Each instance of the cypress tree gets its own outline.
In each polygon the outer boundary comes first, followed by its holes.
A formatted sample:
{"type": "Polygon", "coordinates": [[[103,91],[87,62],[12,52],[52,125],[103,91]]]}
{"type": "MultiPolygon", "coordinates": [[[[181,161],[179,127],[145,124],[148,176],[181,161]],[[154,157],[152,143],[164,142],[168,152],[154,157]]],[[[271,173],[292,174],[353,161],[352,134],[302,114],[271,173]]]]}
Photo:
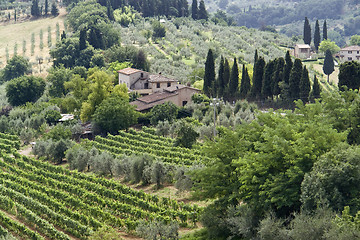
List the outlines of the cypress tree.
{"type": "Polygon", "coordinates": [[[307,71],[306,66],[304,66],[302,73],[301,79],[300,82],[300,99],[305,103],[309,101],[310,90],[311,90],[310,82],[308,74],[308,69],[307,71]]]}
{"type": "Polygon", "coordinates": [[[272,91],[274,96],[276,96],[280,94],[281,93],[281,89],[280,88],[279,83],[283,81],[283,73],[284,71],[285,61],[283,57],[276,59],[275,67],[275,71],[273,75],[272,84],[272,91]]]}
{"type": "Polygon", "coordinates": [[[51,15],[55,17],[55,16],[59,15],[59,11],[55,2],[55,0],[52,4],[51,9],[51,15]]]}
{"type": "Polygon", "coordinates": [[[327,26],[326,19],[323,24],[323,40],[327,40],[327,26]]]}
{"type": "Polygon", "coordinates": [[[224,60],[223,56],[221,56],[219,70],[218,70],[217,87],[217,97],[224,97],[224,90],[225,86],[224,81],[224,60]]]}
{"type": "Polygon", "coordinates": [[[206,95],[210,97],[212,93],[211,87],[214,85],[215,79],[215,67],[213,54],[212,49],[209,49],[207,56],[207,58],[205,64],[205,71],[204,80],[203,91],[206,95]]]}
{"type": "Polygon", "coordinates": [[[80,31],[79,44],[79,50],[82,50],[86,48],[86,31],[87,30],[83,29],[80,31]]]}
{"type": "Polygon", "coordinates": [[[198,19],[198,5],[197,0],[193,0],[192,3],[191,12],[192,10],[192,17],[194,20],[198,19]]]}
{"type": "Polygon", "coordinates": [[[325,55],[324,63],[323,67],[323,71],[327,76],[328,77],[327,80],[329,83],[329,76],[334,70],[334,61],[330,50],[328,49],[327,48],[325,55]]]}
{"type": "Polygon", "coordinates": [[[339,69],[339,73],[338,77],[339,81],[338,82],[338,86],[340,90],[344,90],[344,86],[345,86],[349,89],[359,89],[360,85],[360,64],[356,61],[349,61],[340,65],[339,69]]]}
{"type": "Polygon", "coordinates": [[[256,63],[258,59],[258,52],[256,48],[254,56],[253,73],[254,71],[255,73],[255,69],[256,63]]]}
{"type": "Polygon", "coordinates": [[[314,35],[314,45],[317,52],[318,50],[318,48],[321,40],[320,35],[320,31],[319,22],[317,19],[316,21],[314,35]]]}
{"type": "Polygon", "coordinates": [[[290,53],[288,50],[285,57],[285,63],[283,79],[284,83],[289,84],[290,73],[293,66],[293,63],[291,58],[290,53]]]}
{"type": "Polygon", "coordinates": [[[315,74],[314,77],[313,85],[310,95],[310,100],[313,101],[318,98],[320,98],[320,96],[321,90],[320,85],[316,76],[315,74]]]}
{"type": "Polygon", "coordinates": [[[295,100],[299,98],[300,96],[300,82],[302,74],[302,64],[300,59],[295,59],[295,61],[292,69],[290,74],[289,85],[289,93],[291,100],[295,100]]]}
{"type": "Polygon", "coordinates": [[[203,19],[208,20],[208,15],[205,5],[204,0],[200,0],[198,12],[198,19],[203,19]]]}
{"type": "Polygon", "coordinates": [[[228,87],[230,79],[230,66],[228,61],[225,57],[224,66],[224,76],[223,74],[224,82],[224,97],[227,93],[228,95],[228,87]]]}
{"type": "Polygon", "coordinates": [[[64,30],[61,35],[61,40],[67,39],[66,38],[66,34],[64,30]]]}
{"type": "Polygon", "coordinates": [[[247,97],[248,93],[249,92],[251,87],[250,83],[250,79],[247,68],[246,69],[245,64],[243,64],[242,76],[241,80],[240,89],[239,97],[242,99],[245,99],[247,97]]]}
{"type": "Polygon", "coordinates": [[[45,2],[44,15],[47,16],[48,15],[49,9],[48,0],[45,0],[45,2]]]}
{"type": "Polygon", "coordinates": [[[274,71],[274,61],[269,61],[266,65],[265,67],[263,80],[262,85],[261,94],[263,98],[265,98],[272,97],[272,89],[273,85],[272,82],[272,78],[274,71]]]}
{"type": "Polygon", "coordinates": [[[263,78],[264,73],[265,61],[263,57],[259,57],[255,65],[255,70],[253,74],[253,83],[251,91],[251,96],[254,98],[259,98],[261,95],[262,86],[263,78]]]}
{"type": "Polygon", "coordinates": [[[107,15],[110,21],[114,21],[115,20],[114,17],[113,11],[114,11],[112,6],[110,2],[110,0],[107,0],[106,3],[107,11],[107,15]]]}
{"type": "Polygon", "coordinates": [[[237,61],[235,56],[233,66],[231,70],[229,85],[229,100],[231,101],[235,100],[238,94],[239,86],[239,73],[237,61]]]}
{"type": "Polygon", "coordinates": [[[305,44],[309,44],[310,46],[311,40],[311,28],[307,17],[305,17],[304,26],[303,35],[303,39],[305,44]]]}

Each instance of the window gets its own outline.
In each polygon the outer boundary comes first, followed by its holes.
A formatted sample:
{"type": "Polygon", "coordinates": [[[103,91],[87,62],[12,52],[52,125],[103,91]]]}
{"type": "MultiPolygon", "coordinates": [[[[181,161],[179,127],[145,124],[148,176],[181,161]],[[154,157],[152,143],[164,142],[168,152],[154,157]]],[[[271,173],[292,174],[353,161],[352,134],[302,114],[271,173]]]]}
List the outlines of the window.
{"type": "Polygon", "coordinates": [[[186,101],[182,101],[182,106],[184,106],[189,102],[186,101]]]}
{"type": "Polygon", "coordinates": [[[360,51],[357,51],[357,53],[358,55],[360,51]]]}
{"type": "Polygon", "coordinates": [[[158,88],[160,88],[160,83],[157,83],[156,86],[158,88]]]}
{"type": "Polygon", "coordinates": [[[348,60],[352,60],[352,57],[348,57],[348,60]]]}
{"type": "Polygon", "coordinates": [[[348,54],[352,54],[352,51],[348,51],[348,54]]]}
{"type": "Polygon", "coordinates": [[[149,88],[149,84],[147,83],[144,84],[144,89],[148,89],[149,88]]]}
{"type": "Polygon", "coordinates": [[[141,78],[143,78],[143,73],[141,73],[141,78]]]}
{"type": "Polygon", "coordinates": [[[167,87],[171,87],[171,83],[169,81],[167,84],[167,87]]]}

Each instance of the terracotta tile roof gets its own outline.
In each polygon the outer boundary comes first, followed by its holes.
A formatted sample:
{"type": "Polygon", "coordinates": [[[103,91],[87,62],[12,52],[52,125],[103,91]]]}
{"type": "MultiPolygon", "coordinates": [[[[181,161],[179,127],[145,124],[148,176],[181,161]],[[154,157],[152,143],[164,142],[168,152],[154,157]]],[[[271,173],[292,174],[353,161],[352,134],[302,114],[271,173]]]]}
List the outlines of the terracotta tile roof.
{"type": "Polygon", "coordinates": [[[167,99],[173,96],[179,95],[177,94],[179,93],[159,92],[161,93],[156,93],[139,98],[137,100],[130,103],[132,105],[136,105],[136,109],[137,111],[141,111],[152,108],[153,106],[166,102],[167,99]]]}
{"type": "Polygon", "coordinates": [[[349,46],[341,49],[340,51],[360,51],[360,46],[355,45],[353,46],[349,46]]]}
{"type": "Polygon", "coordinates": [[[146,103],[151,103],[159,101],[176,95],[179,93],[165,92],[165,91],[163,92],[156,93],[148,95],[147,95],[143,97],[138,98],[137,101],[140,101],[146,103]]]}
{"type": "Polygon", "coordinates": [[[166,77],[162,75],[150,75],[149,78],[149,82],[178,82],[177,80],[166,77]]]}
{"type": "Polygon", "coordinates": [[[201,92],[201,90],[195,88],[180,84],[176,85],[170,87],[164,88],[164,91],[173,92],[178,91],[176,90],[180,90],[186,88],[187,88],[198,91],[199,92],[201,92]]]}
{"type": "Polygon", "coordinates": [[[126,75],[130,75],[137,72],[142,72],[144,71],[132,68],[128,67],[130,68],[126,68],[118,71],[116,72],[124,74],[126,75]]]}

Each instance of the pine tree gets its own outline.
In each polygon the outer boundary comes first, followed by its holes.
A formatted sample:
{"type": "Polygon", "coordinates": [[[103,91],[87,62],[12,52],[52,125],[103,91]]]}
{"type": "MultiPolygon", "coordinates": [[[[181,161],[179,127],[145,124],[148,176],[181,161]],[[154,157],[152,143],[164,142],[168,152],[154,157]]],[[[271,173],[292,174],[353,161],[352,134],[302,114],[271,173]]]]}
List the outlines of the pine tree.
{"type": "Polygon", "coordinates": [[[265,99],[269,97],[272,97],[273,93],[272,92],[273,85],[272,81],[272,77],[274,72],[274,65],[275,65],[274,61],[269,61],[266,65],[265,67],[263,79],[261,93],[262,97],[265,99]]]}
{"type": "Polygon", "coordinates": [[[45,0],[45,6],[44,11],[44,15],[47,16],[49,11],[49,7],[48,0],[45,0]]]}
{"type": "Polygon", "coordinates": [[[281,91],[279,84],[280,83],[283,81],[284,71],[285,61],[283,57],[276,59],[275,67],[275,71],[273,75],[272,84],[272,91],[274,96],[280,95],[281,91]]]}
{"type": "Polygon", "coordinates": [[[328,77],[327,80],[329,83],[329,76],[333,71],[334,73],[334,61],[330,50],[328,49],[327,48],[325,55],[324,63],[323,67],[323,71],[327,76],[328,77]]]}
{"type": "Polygon", "coordinates": [[[79,49],[80,51],[86,48],[86,31],[87,30],[83,29],[80,31],[79,44],[79,49]]]}
{"type": "Polygon", "coordinates": [[[320,98],[321,88],[317,78],[315,74],[314,77],[313,85],[310,95],[310,100],[313,102],[315,99],[320,98]]]}
{"type": "Polygon", "coordinates": [[[307,71],[306,66],[304,66],[301,77],[299,89],[300,89],[300,99],[305,103],[309,101],[310,90],[311,90],[310,82],[308,74],[308,69],[307,71]]]}
{"type": "Polygon", "coordinates": [[[217,86],[217,97],[224,97],[224,90],[225,86],[224,81],[224,60],[223,56],[221,56],[219,69],[218,71],[217,86]]]}
{"type": "Polygon", "coordinates": [[[198,19],[203,19],[208,20],[208,15],[205,5],[204,0],[200,0],[198,12],[198,19]]]}
{"type": "Polygon", "coordinates": [[[289,85],[289,93],[291,100],[294,100],[299,99],[300,95],[300,82],[302,74],[302,69],[303,71],[301,60],[296,58],[292,69],[290,74],[289,85]]]}
{"type": "Polygon", "coordinates": [[[215,81],[215,69],[214,58],[213,54],[212,49],[209,49],[207,56],[207,58],[205,64],[205,71],[204,80],[203,91],[207,96],[211,96],[212,92],[211,87],[215,81]]]}
{"type": "Polygon", "coordinates": [[[323,26],[323,40],[327,40],[327,24],[325,19],[323,26]]]}
{"type": "Polygon", "coordinates": [[[239,84],[239,73],[237,61],[236,57],[235,56],[233,66],[231,70],[229,85],[229,94],[228,98],[230,101],[234,101],[237,97],[238,96],[239,84]]]}
{"type": "Polygon", "coordinates": [[[245,64],[243,64],[242,76],[241,80],[240,89],[239,97],[242,99],[245,99],[247,96],[251,88],[250,79],[247,68],[246,69],[245,64]]]}
{"type": "Polygon", "coordinates": [[[254,98],[258,99],[261,95],[262,86],[263,78],[264,73],[265,61],[263,57],[259,57],[255,65],[255,70],[253,74],[253,83],[251,91],[251,96],[254,98]]]}
{"type": "Polygon", "coordinates": [[[311,42],[311,28],[307,17],[305,17],[304,25],[303,38],[305,44],[309,44],[310,46],[311,42]]]}
{"type": "Polygon", "coordinates": [[[115,19],[114,20],[114,15],[113,13],[114,11],[112,6],[111,5],[110,0],[107,0],[106,3],[107,11],[107,15],[110,21],[114,21],[115,19]]]}
{"type": "Polygon", "coordinates": [[[198,18],[198,5],[197,0],[193,0],[192,3],[191,12],[192,10],[192,18],[195,20],[199,19],[198,18]]]}
{"type": "Polygon", "coordinates": [[[317,19],[316,21],[314,35],[314,45],[317,52],[318,50],[318,48],[321,40],[320,35],[320,31],[319,22],[317,19]]]}

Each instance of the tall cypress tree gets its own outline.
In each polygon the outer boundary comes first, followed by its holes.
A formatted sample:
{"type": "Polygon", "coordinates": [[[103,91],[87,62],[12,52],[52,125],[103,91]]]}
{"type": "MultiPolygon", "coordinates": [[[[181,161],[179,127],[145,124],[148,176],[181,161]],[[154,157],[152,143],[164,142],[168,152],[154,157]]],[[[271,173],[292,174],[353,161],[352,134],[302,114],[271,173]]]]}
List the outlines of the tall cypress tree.
{"type": "Polygon", "coordinates": [[[283,57],[276,59],[275,67],[275,71],[273,75],[272,84],[272,91],[274,96],[276,96],[280,94],[281,93],[281,89],[280,88],[279,83],[283,81],[283,75],[285,63],[285,61],[283,57]]]}
{"type": "Polygon", "coordinates": [[[253,83],[251,91],[251,97],[258,99],[261,95],[262,85],[263,77],[264,73],[265,61],[263,57],[259,57],[255,65],[255,70],[253,74],[253,83]]]}
{"type": "Polygon", "coordinates": [[[295,100],[299,98],[300,96],[300,82],[302,74],[302,69],[303,71],[301,60],[296,58],[292,69],[290,74],[289,85],[289,93],[291,100],[295,100]]]}
{"type": "Polygon", "coordinates": [[[305,103],[309,101],[310,90],[311,90],[310,82],[308,74],[308,69],[307,71],[306,66],[304,66],[301,77],[299,89],[300,89],[300,99],[305,103]]]}
{"type": "Polygon", "coordinates": [[[303,39],[305,44],[309,44],[310,46],[311,42],[311,28],[307,17],[305,17],[304,26],[303,35],[303,39]]]}
{"type": "Polygon", "coordinates": [[[314,101],[315,99],[320,98],[321,88],[317,78],[315,74],[314,77],[314,79],[312,89],[310,95],[310,101],[314,101]]]}
{"type": "Polygon", "coordinates": [[[113,11],[114,11],[112,6],[110,0],[107,0],[106,3],[107,11],[107,15],[110,21],[114,21],[115,20],[114,17],[113,11]]]}
{"type": "Polygon", "coordinates": [[[284,83],[289,84],[290,73],[293,66],[293,63],[291,58],[290,53],[288,50],[285,57],[285,65],[283,79],[284,83]]]}
{"type": "Polygon", "coordinates": [[[247,68],[246,69],[245,64],[243,64],[242,76],[241,80],[240,89],[239,97],[242,99],[245,99],[250,91],[251,87],[250,79],[247,68]]]}
{"type": "Polygon", "coordinates": [[[206,95],[210,97],[212,94],[211,86],[213,86],[215,81],[215,69],[214,58],[213,54],[212,49],[209,49],[207,56],[207,58],[205,64],[205,70],[204,81],[203,90],[206,95]]]}
{"type": "Polygon", "coordinates": [[[325,55],[324,63],[323,67],[323,71],[327,76],[327,80],[329,83],[329,76],[333,71],[334,73],[334,61],[330,50],[328,49],[327,48],[325,55]]]}
{"type": "Polygon", "coordinates": [[[224,82],[224,97],[227,93],[228,95],[228,89],[230,78],[230,66],[228,61],[225,57],[224,64],[224,76],[223,74],[224,82]]]}
{"type": "Polygon", "coordinates": [[[326,19],[323,24],[323,40],[327,40],[327,26],[326,19]]]}
{"type": "Polygon", "coordinates": [[[79,44],[79,49],[80,51],[86,48],[86,31],[87,30],[83,29],[80,31],[79,44]]]}
{"type": "Polygon", "coordinates": [[[221,56],[219,70],[218,70],[217,87],[217,97],[223,97],[224,95],[224,90],[225,86],[224,79],[224,60],[223,56],[221,56]]]}
{"type": "Polygon", "coordinates": [[[258,59],[258,52],[256,48],[254,56],[254,67],[258,59]]]}
{"type": "Polygon", "coordinates": [[[317,19],[316,21],[314,35],[314,45],[317,52],[318,50],[318,48],[321,40],[320,35],[320,31],[319,22],[317,19]]]}
{"type": "Polygon", "coordinates": [[[194,20],[198,19],[198,5],[197,0],[193,0],[192,3],[191,12],[192,10],[192,15],[191,15],[194,20]]]}
{"type": "Polygon", "coordinates": [[[45,6],[44,11],[44,15],[47,16],[49,11],[49,7],[48,0],[45,0],[45,6]]]}
{"type": "Polygon", "coordinates": [[[208,19],[208,15],[205,5],[204,0],[200,0],[198,12],[198,19],[203,19],[207,20],[208,19]]]}
{"type": "Polygon", "coordinates": [[[236,57],[235,56],[233,66],[231,70],[229,85],[229,93],[228,91],[229,96],[229,100],[232,101],[236,99],[238,95],[239,85],[239,73],[237,61],[236,57]]]}
{"type": "Polygon", "coordinates": [[[274,61],[269,61],[266,65],[265,67],[263,80],[262,85],[261,94],[264,99],[270,97],[272,97],[273,93],[272,92],[273,83],[272,82],[272,78],[274,71],[274,65],[275,65],[274,61]]]}

